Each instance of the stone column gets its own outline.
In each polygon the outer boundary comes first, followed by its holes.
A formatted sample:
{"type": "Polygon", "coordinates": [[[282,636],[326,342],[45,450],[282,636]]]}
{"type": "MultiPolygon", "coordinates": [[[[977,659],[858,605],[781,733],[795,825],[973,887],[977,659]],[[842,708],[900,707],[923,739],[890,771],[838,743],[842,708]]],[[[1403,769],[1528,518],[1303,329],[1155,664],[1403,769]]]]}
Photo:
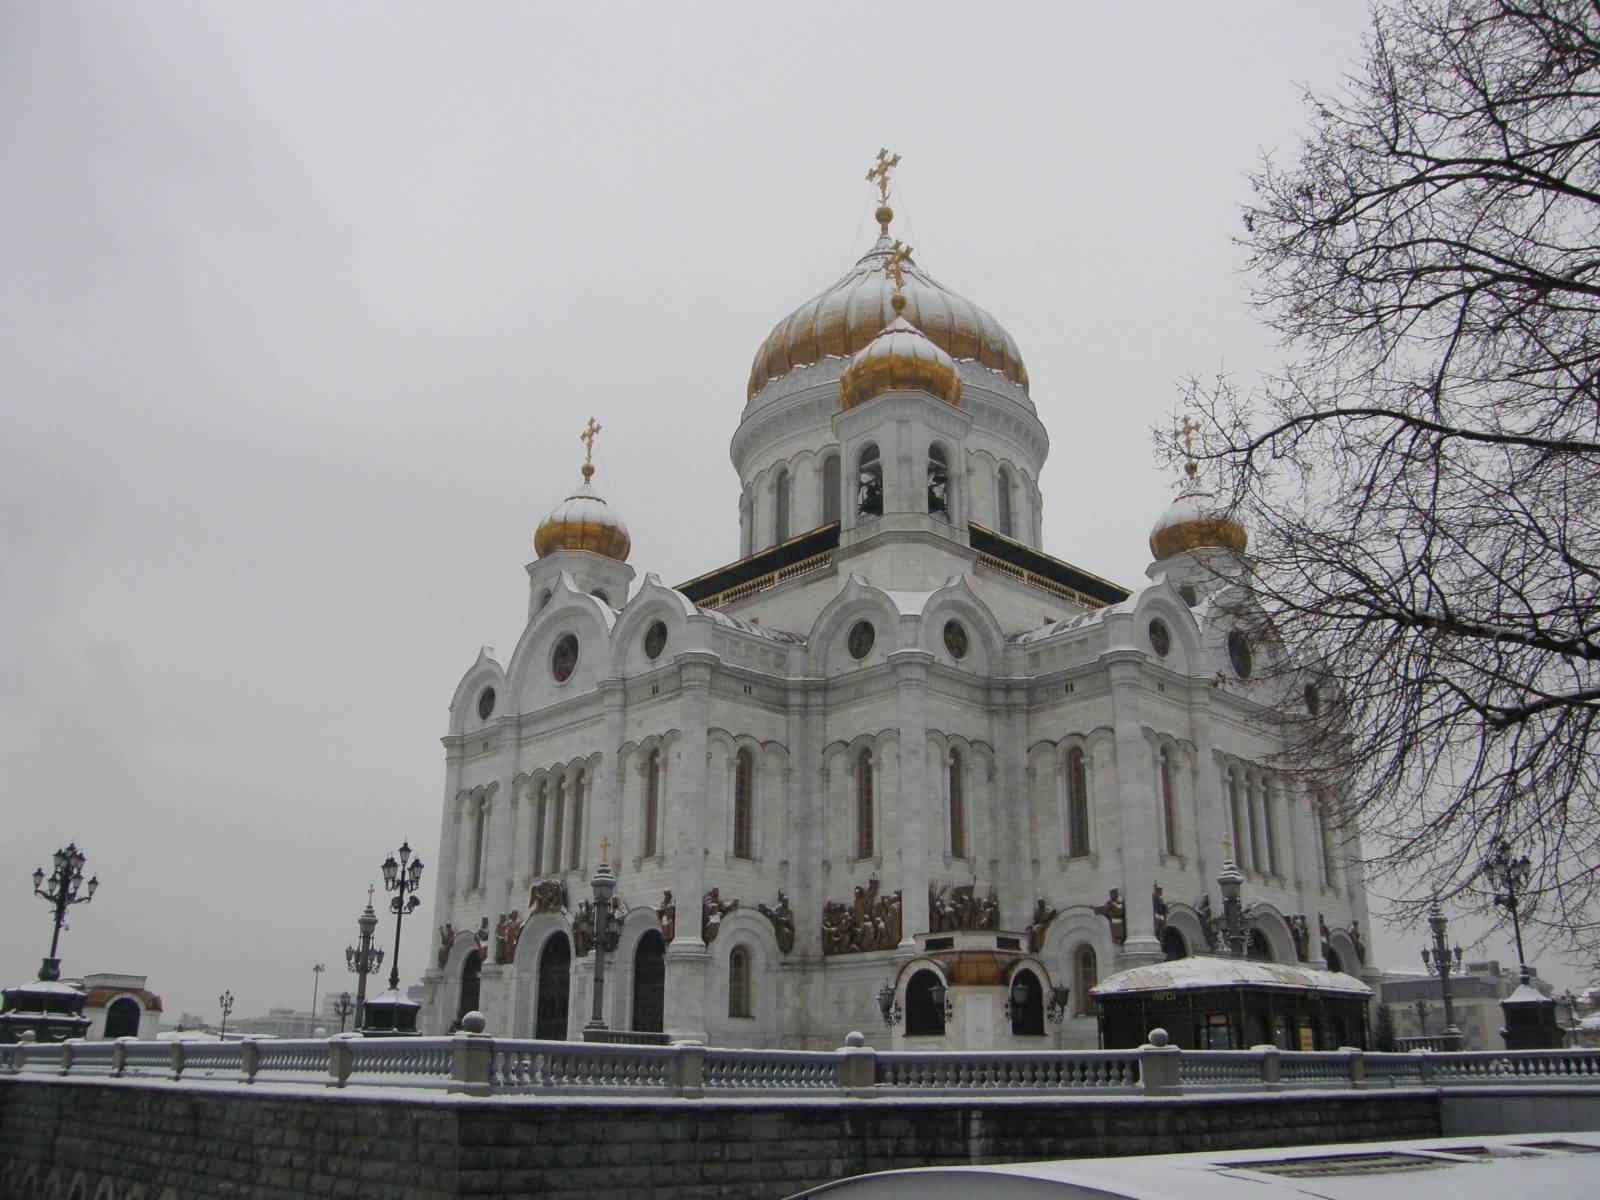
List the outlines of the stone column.
{"type": "Polygon", "coordinates": [[[1142,679],[1142,657],[1136,652],[1115,652],[1107,656],[1114,714],[1117,802],[1120,821],[1121,886],[1128,932],[1117,963],[1119,969],[1162,960],[1164,956],[1153,930],[1152,885],[1159,873],[1156,799],[1149,744],[1143,733],[1139,701],[1142,679]]]}
{"type": "Polygon", "coordinates": [[[675,763],[668,773],[670,788],[668,832],[671,837],[672,872],[676,910],[675,940],[666,948],[665,1028],[672,1037],[704,1040],[707,1035],[705,1018],[706,986],[710,955],[701,937],[701,910],[705,889],[707,770],[710,687],[715,657],[700,653],[680,655],[682,732],[675,763]]]}
{"type": "Polygon", "coordinates": [[[898,650],[888,656],[896,675],[899,736],[899,761],[897,801],[898,829],[898,876],[891,886],[902,889],[902,947],[914,947],[913,934],[929,931],[928,892],[930,877],[930,824],[936,821],[937,807],[930,803],[927,773],[926,699],[930,654],[921,650],[898,650]]]}
{"type": "Polygon", "coordinates": [[[1316,818],[1312,794],[1305,786],[1286,787],[1283,810],[1288,824],[1293,856],[1294,885],[1299,901],[1299,909],[1308,922],[1307,964],[1319,968],[1327,966],[1321,950],[1318,920],[1320,888],[1320,867],[1315,854],[1317,839],[1314,822],[1316,818]]]}
{"type": "MultiPolygon", "coordinates": [[[[1054,860],[1059,854],[1059,821],[1037,827],[1038,816],[1028,770],[1025,688],[1004,682],[991,688],[990,701],[996,757],[994,776],[984,795],[991,817],[990,858],[1000,862],[999,895],[1002,927],[1021,930],[1031,921],[1038,888],[1042,856],[1054,860]]],[[[976,863],[980,871],[988,864],[976,863]]]]}

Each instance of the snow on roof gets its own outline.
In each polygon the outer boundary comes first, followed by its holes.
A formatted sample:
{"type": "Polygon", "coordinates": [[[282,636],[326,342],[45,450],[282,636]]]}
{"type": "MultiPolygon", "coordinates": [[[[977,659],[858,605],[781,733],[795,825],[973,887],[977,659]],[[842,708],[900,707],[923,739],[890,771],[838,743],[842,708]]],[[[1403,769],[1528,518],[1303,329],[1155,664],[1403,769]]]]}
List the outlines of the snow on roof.
{"type": "Polygon", "coordinates": [[[1269,988],[1339,992],[1355,996],[1370,996],[1372,990],[1364,983],[1350,975],[1302,966],[1227,957],[1201,955],[1131,968],[1107,977],[1091,990],[1091,995],[1102,996],[1120,993],[1212,988],[1242,985],[1269,988]]]}
{"type": "Polygon", "coordinates": [[[917,615],[923,612],[929,599],[935,593],[931,591],[904,591],[884,589],[884,593],[896,606],[898,612],[903,615],[917,615]]]}
{"type": "Polygon", "coordinates": [[[804,644],[805,640],[803,635],[773,628],[734,617],[718,609],[705,608],[696,606],[696,611],[699,615],[707,617],[720,624],[763,639],[788,644],[804,644]]]}

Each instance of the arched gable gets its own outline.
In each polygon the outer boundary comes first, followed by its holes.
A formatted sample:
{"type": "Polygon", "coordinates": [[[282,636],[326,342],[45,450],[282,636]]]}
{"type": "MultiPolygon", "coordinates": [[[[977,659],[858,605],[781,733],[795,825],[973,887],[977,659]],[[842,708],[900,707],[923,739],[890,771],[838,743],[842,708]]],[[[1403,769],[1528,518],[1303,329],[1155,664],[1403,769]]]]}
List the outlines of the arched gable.
{"type": "Polygon", "coordinates": [[[1136,594],[1132,618],[1131,642],[1154,662],[1177,673],[1211,675],[1215,671],[1207,670],[1202,648],[1202,634],[1194,613],[1170,581],[1165,577],[1136,594]],[[1160,654],[1151,625],[1158,620],[1166,630],[1168,637],[1167,654],[1160,654]]]}
{"type": "Polygon", "coordinates": [[[612,653],[610,635],[616,619],[615,611],[598,599],[578,589],[570,573],[563,571],[558,577],[550,602],[526,627],[507,668],[508,684],[520,711],[527,712],[559,700],[591,692],[600,679],[609,676],[612,653]],[[564,681],[556,681],[551,669],[552,652],[557,641],[569,632],[578,639],[578,657],[571,675],[564,681]]]}
{"type": "Polygon", "coordinates": [[[1293,964],[1299,961],[1292,935],[1286,920],[1276,907],[1269,903],[1262,901],[1250,905],[1247,921],[1248,928],[1258,929],[1264,934],[1271,948],[1274,962],[1293,964]]]}
{"type": "Polygon", "coordinates": [[[482,728],[498,719],[506,711],[511,700],[504,669],[491,655],[490,647],[484,646],[480,650],[476,660],[460,679],[450,701],[448,731],[456,735],[482,728]],[[480,716],[480,700],[486,687],[494,689],[492,710],[487,718],[480,716]]]}
{"type": "Polygon", "coordinates": [[[690,648],[703,649],[706,643],[701,631],[690,622],[699,610],[684,594],[663,585],[656,573],[647,573],[642,584],[619,615],[612,630],[610,672],[611,676],[626,677],[657,669],[671,662],[676,655],[690,648]],[[665,647],[653,661],[646,653],[644,643],[647,632],[658,619],[665,625],[667,632],[665,647]]]}
{"type": "Polygon", "coordinates": [[[900,647],[900,614],[891,597],[882,590],[867,583],[852,573],[842,589],[820,612],[807,636],[808,668],[815,675],[837,675],[882,664],[889,654],[900,647]],[[875,630],[871,650],[860,659],[853,658],[847,644],[848,634],[855,622],[868,620],[875,630]]]}
{"type": "Polygon", "coordinates": [[[953,577],[930,595],[923,608],[919,631],[921,648],[932,654],[937,661],[980,675],[990,675],[1003,658],[1005,647],[1004,631],[990,609],[972,589],[966,574],[953,577]],[[946,625],[958,620],[966,636],[967,650],[961,658],[956,657],[947,644],[946,625]]]}

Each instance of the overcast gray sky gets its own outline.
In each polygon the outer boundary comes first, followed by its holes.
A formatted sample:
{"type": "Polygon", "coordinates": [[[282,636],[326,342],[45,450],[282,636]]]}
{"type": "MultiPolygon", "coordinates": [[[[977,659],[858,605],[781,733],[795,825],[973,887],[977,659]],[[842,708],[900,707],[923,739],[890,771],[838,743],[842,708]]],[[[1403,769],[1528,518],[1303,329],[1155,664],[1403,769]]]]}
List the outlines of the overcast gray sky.
{"type": "MultiPolygon", "coordinates": [[[[1019,341],[1054,447],[1043,479],[1047,549],[1124,584],[1138,582],[1170,481],[1152,463],[1149,428],[1171,411],[1181,375],[1268,367],[1272,348],[1247,311],[1233,236],[1261,152],[1292,153],[1303,120],[1298,85],[1331,88],[1359,50],[1363,3],[1261,3],[794,5],[15,3],[0,5],[0,792],[0,978],[28,978],[48,945],[47,913],[28,876],[59,845],[76,838],[103,886],[64,938],[65,969],[145,972],[169,1008],[215,1014],[215,995],[231,987],[242,1015],[310,1001],[313,962],[328,963],[323,989],[349,986],[341,955],[382,857],[406,837],[432,867],[437,847],[446,707],[455,682],[485,642],[508,654],[522,625],[533,526],[576,480],[583,419],[601,420],[597,483],[633,529],[633,565],[675,583],[737,556],[736,481],[727,458],[752,356],[774,321],[841,274],[872,241],[874,196],[862,177],[881,144],[901,153],[895,231],[938,278],[991,310],[1019,341]]],[[[433,907],[430,872],[401,960],[408,982],[423,968],[433,907]]]]}

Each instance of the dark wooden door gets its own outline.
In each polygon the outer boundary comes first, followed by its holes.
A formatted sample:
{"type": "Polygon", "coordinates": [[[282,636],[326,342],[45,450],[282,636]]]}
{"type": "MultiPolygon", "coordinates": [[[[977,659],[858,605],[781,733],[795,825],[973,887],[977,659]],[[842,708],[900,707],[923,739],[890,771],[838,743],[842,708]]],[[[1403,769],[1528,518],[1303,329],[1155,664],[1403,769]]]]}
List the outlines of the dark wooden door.
{"type": "Polygon", "coordinates": [[[659,931],[649,930],[641,937],[635,952],[631,1029],[642,1032],[663,1032],[664,1026],[665,946],[659,931]]]}
{"type": "Polygon", "coordinates": [[[568,1035],[568,1019],[571,957],[570,944],[565,934],[557,932],[549,938],[542,949],[539,961],[535,1038],[550,1040],[565,1040],[568,1035]]]}

